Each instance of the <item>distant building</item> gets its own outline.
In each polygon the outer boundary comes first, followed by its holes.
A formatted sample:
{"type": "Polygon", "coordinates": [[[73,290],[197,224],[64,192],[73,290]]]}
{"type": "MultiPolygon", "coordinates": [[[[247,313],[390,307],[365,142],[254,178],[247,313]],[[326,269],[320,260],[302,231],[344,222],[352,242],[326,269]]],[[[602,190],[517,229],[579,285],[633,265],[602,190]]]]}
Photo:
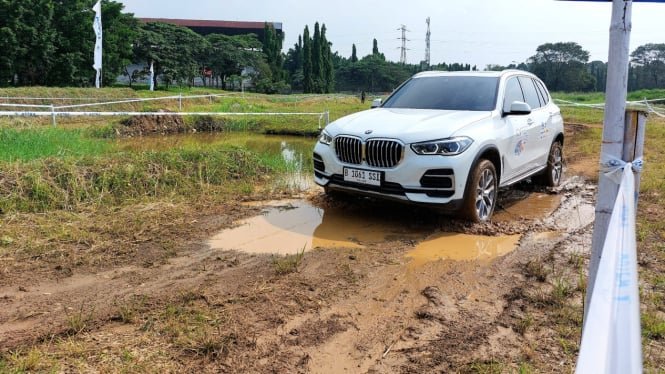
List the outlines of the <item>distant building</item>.
{"type": "MultiPolygon", "coordinates": [[[[161,22],[186,27],[201,35],[216,34],[222,34],[232,36],[237,35],[256,34],[260,40],[263,40],[265,35],[265,22],[230,21],[214,20],[199,20],[156,18],[139,18],[139,20],[145,23],[154,22],[161,22]]],[[[141,71],[145,71],[149,68],[149,64],[143,63],[138,63],[127,67],[127,73],[131,75],[141,71]]],[[[283,24],[280,22],[266,22],[273,26],[278,35],[283,35],[283,24]]],[[[117,78],[119,83],[129,84],[129,80],[128,76],[124,75],[117,78]]],[[[148,83],[148,78],[136,80],[136,83],[144,84],[148,83]]],[[[202,85],[203,81],[198,77],[195,81],[195,85],[202,85]]],[[[243,75],[246,73],[251,73],[253,69],[247,68],[243,75]]]]}

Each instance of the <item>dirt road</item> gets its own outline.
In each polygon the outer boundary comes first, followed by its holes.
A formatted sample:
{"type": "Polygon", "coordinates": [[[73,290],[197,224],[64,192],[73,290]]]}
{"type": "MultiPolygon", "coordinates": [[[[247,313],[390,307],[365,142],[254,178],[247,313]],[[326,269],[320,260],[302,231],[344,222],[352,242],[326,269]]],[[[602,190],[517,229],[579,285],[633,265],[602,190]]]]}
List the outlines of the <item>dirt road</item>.
{"type": "Polygon", "coordinates": [[[545,370],[561,371],[574,364],[575,349],[560,340],[574,341],[576,332],[566,331],[566,322],[578,317],[581,284],[575,285],[585,249],[589,248],[594,189],[576,177],[556,191],[534,191],[528,184],[503,192],[496,220],[492,224],[473,225],[441,217],[419,209],[359,199],[331,200],[315,189],[296,199],[229,206],[225,218],[188,217],[187,224],[208,227],[178,244],[173,256],[143,254],[139,263],[132,258],[64,271],[62,264],[53,266],[51,277],[30,278],[30,269],[44,269],[37,264],[23,264],[20,274],[5,266],[0,287],[0,347],[3,352],[32,352],[40,358],[31,369],[57,368],[62,371],[214,372],[258,372],[359,373],[479,371],[493,367],[518,369],[524,365],[545,370]],[[551,313],[569,313],[550,324],[551,313]],[[248,230],[241,236],[250,240],[237,240],[238,230],[248,230]]]}

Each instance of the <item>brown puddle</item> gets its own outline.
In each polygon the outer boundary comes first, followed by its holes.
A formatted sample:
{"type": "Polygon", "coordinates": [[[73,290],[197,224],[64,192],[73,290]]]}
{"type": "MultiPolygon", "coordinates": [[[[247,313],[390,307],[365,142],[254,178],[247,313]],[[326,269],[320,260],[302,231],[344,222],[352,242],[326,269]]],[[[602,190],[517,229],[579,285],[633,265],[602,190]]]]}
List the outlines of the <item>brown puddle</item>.
{"type": "Polygon", "coordinates": [[[325,248],[363,248],[365,244],[377,243],[393,239],[411,238],[416,239],[428,233],[424,228],[408,228],[399,220],[382,217],[372,212],[364,213],[337,208],[326,208],[325,211],[304,201],[292,201],[290,202],[280,202],[281,206],[274,206],[267,209],[263,215],[255,217],[239,222],[240,226],[222,232],[213,237],[208,243],[213,249],[234,250],[259,254],[294,254],[320,247],[325,248]]]}
{"type": "Polygon", "coordinates": [[[502,256],[515,250],[522,235],[501,236],[497,237],[481,236],[452,233],[438,234],[424,241],[405,256],[412,258],[410,265],[412,267],[417,267],[429,262],[440,260],[473,261],[474,260],[487,260],[502,256]]]}
{"type": "Polygon", "coordinates": [[[509,201],[512,199],[504,199],[501,208],[497,208],[492,219],[494,222],[505,222],[517,219],[525,219],[530,220],[543,218],[552,214],[559,206],[561,202],[561,196],[541,193],[531,193],[525,198],[509,201]]]}

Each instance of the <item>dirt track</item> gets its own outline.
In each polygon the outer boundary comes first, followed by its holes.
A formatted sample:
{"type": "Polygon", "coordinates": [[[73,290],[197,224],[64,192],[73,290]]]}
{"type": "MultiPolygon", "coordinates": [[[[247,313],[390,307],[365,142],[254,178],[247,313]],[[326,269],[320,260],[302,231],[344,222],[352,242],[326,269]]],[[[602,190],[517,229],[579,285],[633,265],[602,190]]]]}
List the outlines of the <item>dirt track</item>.
{"type": "MultiPolygon", "coordinates": [[[[346,249],[319,248],[305,254],[294,273],[282,275],[275,271],[275,257],[209,248],[202,237],[186,245],[176,257],[135,264],[108,265],[96,271],[71,271],[40,281],[27,281],[25,273],[6,278],[0,290],[0,346],[6,351],[35,344],[53,355],[61,368],[92,370],[117,369],[117,356],[130,351],[134,359],[131,367],[139,371],[244,372],[414,372],[459,370],[472,362],[483,362],[492,358],[512,363],[530,355],[527,341],[542,338],[518,332],[510,325],[519,322],[515,290],[531,282],[524,274],[524,265],[565,251],[576,252],[588,247],[593,191],[573,177],[558,193],[562,198],[561,206],[549,217],[512,219],[488,225],[470,225],[425,214],[420,210],[357,200],[341,201],[350,216],[369,209],[399,225],[421,227],[420,239],[390,237],[379,243],[361,243],[364,248],[346,249]],[[421,242],[440,231],[484,234],[521,233],[518,248],[501,258],[470,261],[436,260],[417,261],[405,256],[421,242]],[[65,341],[75,341],[85,353],[74,368],[68,348],[62,348],[65,341]]],[[[499,202],[506,208],[499,216],[519,214],[509,208],[528,195],[529,191],[507,191],[499,202]]],[[[217,223],[222,229],[238,218],[257,214],[257,206],[235,206],[227,218],[217,223]]],[[[303,198],[324,211],[340,204],[314,191],[303,198]]],[[[544,367],[556,368],[554,362],[566,362],[566,354],[555,348],[542,361],[544,367]]]]}

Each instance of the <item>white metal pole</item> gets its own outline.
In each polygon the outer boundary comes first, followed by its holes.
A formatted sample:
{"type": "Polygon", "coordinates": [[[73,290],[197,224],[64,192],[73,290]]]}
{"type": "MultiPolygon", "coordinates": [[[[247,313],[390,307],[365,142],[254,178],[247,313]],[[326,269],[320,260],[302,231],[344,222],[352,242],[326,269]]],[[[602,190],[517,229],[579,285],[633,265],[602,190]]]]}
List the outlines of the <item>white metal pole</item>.
{"type": "MultiPolygon", "coordinates": [[[[606,96],[606,102],[601,152],[601,160],[614,159],[622,159],[629,64],[629,56],[630,34],[632,27],[632,0],[613,0],[611,21],[606,96]]],[[[604,175],[601,170],[599,177],[599,182],[594,225],[587,291],[585,305],[585,319],[594,285],[607,230],[619,186],[604,175]]]]}

